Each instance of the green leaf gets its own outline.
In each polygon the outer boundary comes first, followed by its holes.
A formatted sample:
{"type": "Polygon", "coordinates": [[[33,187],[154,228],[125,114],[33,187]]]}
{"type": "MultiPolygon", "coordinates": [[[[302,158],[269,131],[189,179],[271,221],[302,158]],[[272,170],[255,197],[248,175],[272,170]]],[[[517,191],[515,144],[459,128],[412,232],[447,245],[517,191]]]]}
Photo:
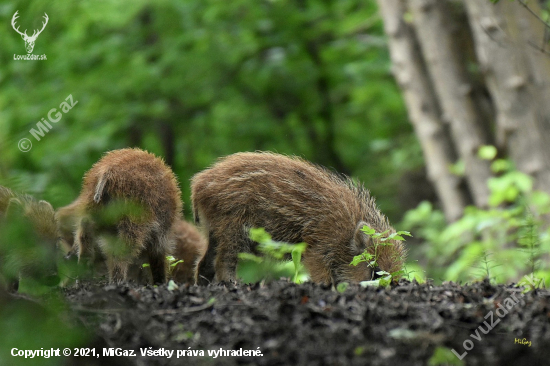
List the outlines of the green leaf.
{"type": "MultiPolygon", "coordinates": [[[[430,366],[442,366],[451,365],[458,366],[462,366],[466,363],[464,361],[459,359],[452,351],[451,349],[442,346],[438,346],[435,350],[431,358],[429,359],[428,364],[430,366]]],[[[490,0],[495,3],[499,0],[490,0]]]]}
{"type": "Polygon", "coordinates": [[[357,266],[359,263],[368,261],[372,259],[373,257],[373,255],[369,253],[365,250],[364,252],[359,255],[355,256],[350,264],[351,265],[357,266]]]}
{"type": "Polygon", "coordinates": [[[298,247],[297,247],[293,249],[291,253],[292,259],[294,266],[295,272],[294,270],[294,275],[293,282],[298,284],[299,270],[301,266],[301,258],[303,250],[302,248],[298,247]]]}
{"type": "Polygon", "coordinates": [[[496,157],[497,153],[497,149],[494,146],[490,145],[486,145],[481,147],[480,147],[478,151],[478,157],[484,160],[492,160],[496,157]]]}
{"type": "Polygon", "coordinates": [[[252,228],[250,229],[250,233],[249,235],[250,239],[261,244],[265,244],[271,242],[271,238],[272,239],[270,234],[266,232],[264,228],[252,228]]]}
{"type": "Polygon", "coordinates": [[[454,164],[452,164],[448,166],[449,171],[453,174],[457,176],[462,177],[465,175],[465,165],[464,160],[460,159],[454,164]]]}
{"type": "Polygon", "coordinates": [[[501,173],[509,171],[512,167],[512,165],[509,160],[502,159],[498,159],[494,161],[493,161],[491,165],[491,170],[495,173],[501,173]]]}
{"type": "Polygon", "coordinates": [[[372,235],[376,233],[376,231],[368,226],[366,225],[364,225],[361,229],[361,231],[368,235],[372,235]]]}
{"type": "Polygon", "coordinates": [[[238,258],[242,260],[246,260],[257,263],[261,263],[263,262],[263,258],[255,255],[251,253],[239,253],[238,256],[238,258]]]}
{"type": "Polygon", "coordinates": [[[339,293],[343,293],[349,287],[349,283],[345,282],[342,282],[337,285],[337,290],[339,293]]]}
{"type": "Polygon", "coordinates": [[[146,263],[143,263],[142,266],[142,268],[150,267],[150,264],[146,263]]]}
{"type": "Polygon", "coordinates": [[[180,263],[182,263],[185,261],[183,260],[179,260],[175,262],[170,264],[170,267],[174,267],[180,263]]]}
{"type": "Polygon", "coordinates": [[[392,277],[389,275],[379,279],[379,286],[381,287],[385,287],[390,285],[392,280],[392,277]]]}

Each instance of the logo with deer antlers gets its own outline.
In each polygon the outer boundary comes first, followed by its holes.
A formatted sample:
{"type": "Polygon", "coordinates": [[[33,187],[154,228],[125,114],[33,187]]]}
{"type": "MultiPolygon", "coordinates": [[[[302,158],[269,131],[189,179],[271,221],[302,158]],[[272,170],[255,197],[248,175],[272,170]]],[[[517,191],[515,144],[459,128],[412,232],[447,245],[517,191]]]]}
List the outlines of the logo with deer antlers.
{"type": "Polygon", "coordinates": [[[25,43],[25,47],[27,51],[27,53],[31,53],[32,52],[37,38],[47,25],[49,19],[46,13],[45,14],[44,19],[45,17],[45,22],[43,22],[43,24],[42,29],[38,31],[36,30],[35,29],[32,36],[28,36],[26,33],[27,30],[24,32],[19,31],[19,27],[16,28],[16,20],[18,17],[18,11],[16,11],[16,12],[13,16],[11,23],[14,30],[21,35],[25,43]]]}

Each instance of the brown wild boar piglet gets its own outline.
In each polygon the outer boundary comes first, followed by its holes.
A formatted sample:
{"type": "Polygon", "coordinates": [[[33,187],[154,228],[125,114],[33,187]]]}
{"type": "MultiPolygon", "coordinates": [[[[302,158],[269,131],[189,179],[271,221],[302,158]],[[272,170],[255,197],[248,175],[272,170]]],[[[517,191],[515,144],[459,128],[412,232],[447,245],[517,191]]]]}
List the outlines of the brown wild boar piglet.
{"type": "Polygon", "coordinates": [[[84,175],[82,192],[75,202],[77,208],[67,209],[76,211],[80,216],[77,220],[74,245],[79,261],[84,257],[94,260],[96,248],[106,258],[110,282],[122,283],[126,281],[128,268],[141,257],[147,256],[154,283],[165,283],[167,268],[166,255],[171,252],[170,230],[175,221],[181,218],[181,208],[180,191],[174,173],[161,159],[143,150],[128,148],[109,152],[101,159],[84,175]]]}
{"type": "MultiPolygon", "coordinates": [[[[234,154],[221,159],[211,167],[195,175],[191,183],[193,211],[196,223],[201,227],[208,239],[207,253],[199,264],[197,274],[197,282],[201,284],[213,281],[235,281],[238,252],[253,252],[255,244],[249,238],[249,228],[263,227],[277,241],[292,243],[307,242],[307,247],[303,257],[304,265],[315,283],[336,284],[343,281],[356,282],[372,279],[374,271],[364,262],[356,266],[350,265],[353,257],[362,253],[367,248],[373,253],[373,240],[360,230],[365,224],[379,232],[395,232],[384,215],[378,210],[374,199],[364,188],[353,183],[350,179],[341,177],[299,158],[264,152],[234,154]]],[[[391,273],[402,269],[405,251],[400,241],[394,241],[391,246],[379,247],[377,263],[380,269],[391,273]]]]}
{"type": "Polygon", "coordinates": [[[8,286],[11,291],[18,291],[20,277],[25,277],[46,285],[56,285],[59,281],[57,274],[56,261],[60,253],[57,246],[59,235],[53,209],[50,203],[42,200],[38,201],[29,195],[18,194],[5,187],[0,187],[0,267],[1,271],[8,282],[8,286]]]}
{"type": "Polygon", "coordinates": [[[195,271],[199,261],[205,254],[207,245],[206,240],[200,233],[195,226],[183,220],[177,220],[172,229],[172,238],[174,239],[175,245],[173,253],[173,257],[177,260],[184,260],[176,265],[172,271],[172,278],[175,282],[193,284],[195,283],[195,271]]]}
{"type": "Polygon", "coordinates": [[[83,212],[79,212],[79,209],[83,208],[83,206],[77,199],[70,204],[60,208],[56,211],[55,216],[60,236],[60,245],[66,253],[72,253],[74,238],[79,217],[83,216],[83,212]]]}

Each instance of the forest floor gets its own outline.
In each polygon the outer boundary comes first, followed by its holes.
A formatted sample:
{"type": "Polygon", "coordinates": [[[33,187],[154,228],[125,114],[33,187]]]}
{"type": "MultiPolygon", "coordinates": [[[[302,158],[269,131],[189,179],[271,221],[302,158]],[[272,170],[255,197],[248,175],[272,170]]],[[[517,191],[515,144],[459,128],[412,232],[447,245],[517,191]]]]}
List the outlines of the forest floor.
{"type": "Polygon", "coordinates": [[[119,352],[135,351],[136,357],[73,358],[74,365],[176,365],[426,365],[430,364],[477,365],[550,365],[550,291],[538,290],[522,294],[521,289],[508,285],[492,285],[487,281],[462,286],[452,283],[436,286],[403,281],[389,289],[365,288],[351,284],[343,293],[311,283],[298,285],[280,280],[263,285],[235,285],[183,286],[171,291],[167,286],[151,287],[81,284],[65,290],[65,294],[78,320],[94,333],[96,338],[88,346],[97,348],[120,348],[119,352]],[[175,351],[171,356],[141,356],[141,349],[175,351]],[[462,357],[462,362],[451,352],[452,348],[462,357]],[[220,350],[228,351],[229,355],[219,354],[220,350]]]}

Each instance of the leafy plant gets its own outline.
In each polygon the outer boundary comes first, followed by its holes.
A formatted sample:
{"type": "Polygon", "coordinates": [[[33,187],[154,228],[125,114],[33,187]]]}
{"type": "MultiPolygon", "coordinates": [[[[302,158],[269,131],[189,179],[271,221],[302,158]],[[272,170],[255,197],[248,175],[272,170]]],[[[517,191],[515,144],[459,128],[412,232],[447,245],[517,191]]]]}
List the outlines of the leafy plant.
{"type": "Polygon", "coordinates": [[[482,251],[481,255],[479,257],[479,262],[476,267],[480,270],[480,278],[484,277],[485,278],[490,280],[494,280],[494,277],[491,276],[491,271],[495,268],[500,266],[503,264],[492,264],[496,261],[491,259],[492,253],[486,251],[482,251]]]}
{"type": "Polygon", "coordinates": [[[523,287],[526,289],[522,292],[527,292],[537,290],[535,289],[543,288],[545,284],[544,283],[544,279],[538,277],[533,274],[535,273],[532,273],[525,276],[518,282],[516,286],[519,287],[523,287]]]}
{"type": "MultiPolygon", "coordinates": [[[[491,165],[492,170],[500,176],[489,179],[488,184],[490,191],[489,208],[483,209],[471,206],[465,209],[463,217],[448,226],[441,211],[433,208],[429,202],[423,202],[415,209],[407,212],[401,225],[410,230],[414,229],[417,237],[424,239],[423,250],[414,256],[424,259],[424,265],[428,276],[436,280],[465,281],[486,277],[498,282],[517,281],[524,273],[534,273],[548,283],[550,279],[550,270],[540,268],[544,254],[550,251],[550,231],[542,227],[541,223],[548,220],[547,215],[550,211],[550,196],[546,193],[533,190],[532,178],[514,169],[513,164],[507,160],[497,159],[491,165]]],[[[493,151],[487,148],[480,152],[480,156],[487,158],[493,157],[493,151]]]]}
{"type": "MultiPolygon", "coordinates": [[[[374,268],[378,266],[379,248],[383,246],[389,246],[393,245],[392,240],[404,241],[405,240],[403,236],[413,236],[407,231],[399,231],[389,234],[389,230],[379,233],[373,229],[366,225],[361,228],[361,231],[373,239],[373,253],[370,253],[371,248],[366,248],[364,252],[359,255],[355,256],[350,264],[356,266],[360,263],[367,262],[369,267],[374,268]]],[[[379,271],[375,273],[381,277],[377,280],[365,281],[361,282],[363,286],[379,286],[384,287],[389,285],[393,279],[397,279],[401,277],[404,272],[401,270],[393,273],[389,273],[385,271],[379,271]]]]}
{"type": "Polygon", "coordinates": [[[453,365],[460,366],[464,365],[464,361],[461,360],[455,356],[451,349],[442,346],[438,346],[434,351],[433,355],[428,361],[428,366],[442,366],[453,365]]]}
{"type": "Polygon", "coordinates": [[[178,259],[170,255],[169,255],[165,257],[167,259],[169,263],[170,273],[174,270],[177,265],[184,262],[184,260],[180,259],[178,259]]]}
{"type": "Polygon", "coordinates": [[[349,287],[349,283],[347,282],[339,282],[336,288],[337,292],[341,293],[345,292],[348,287],[349,287]]]}
{"type": "MultiPolygon", "coordinates": [[[[184,260],[178,259],[171,255],[167,255],[166,258],[169,264],[169,274],[170,276],[177,265],[184,262],[184,260]]],[[[143,263],[141,268],[145,268],[150,267],[150,264],[148,263],[143,263]]]]}
{"type": "Polygon", "coordinates": [[[306,248],[306,243],[292,244],[281,242],[273,241],[271,235],[266,232],[264,228],[252,228],[250,231],[250,239],[258,243],[256,250],[264,255],[258,256],[251,253],[239,253],[238,275],[244,282],[257,282],[261,280],[269,280],[278,279],[284,277],[291,278],[294,283],[301,283],[307,280],[308,276],[301,262],[301,257],[306,248]],[[291,260],[284,260],[290,256],[291,260]]]}

